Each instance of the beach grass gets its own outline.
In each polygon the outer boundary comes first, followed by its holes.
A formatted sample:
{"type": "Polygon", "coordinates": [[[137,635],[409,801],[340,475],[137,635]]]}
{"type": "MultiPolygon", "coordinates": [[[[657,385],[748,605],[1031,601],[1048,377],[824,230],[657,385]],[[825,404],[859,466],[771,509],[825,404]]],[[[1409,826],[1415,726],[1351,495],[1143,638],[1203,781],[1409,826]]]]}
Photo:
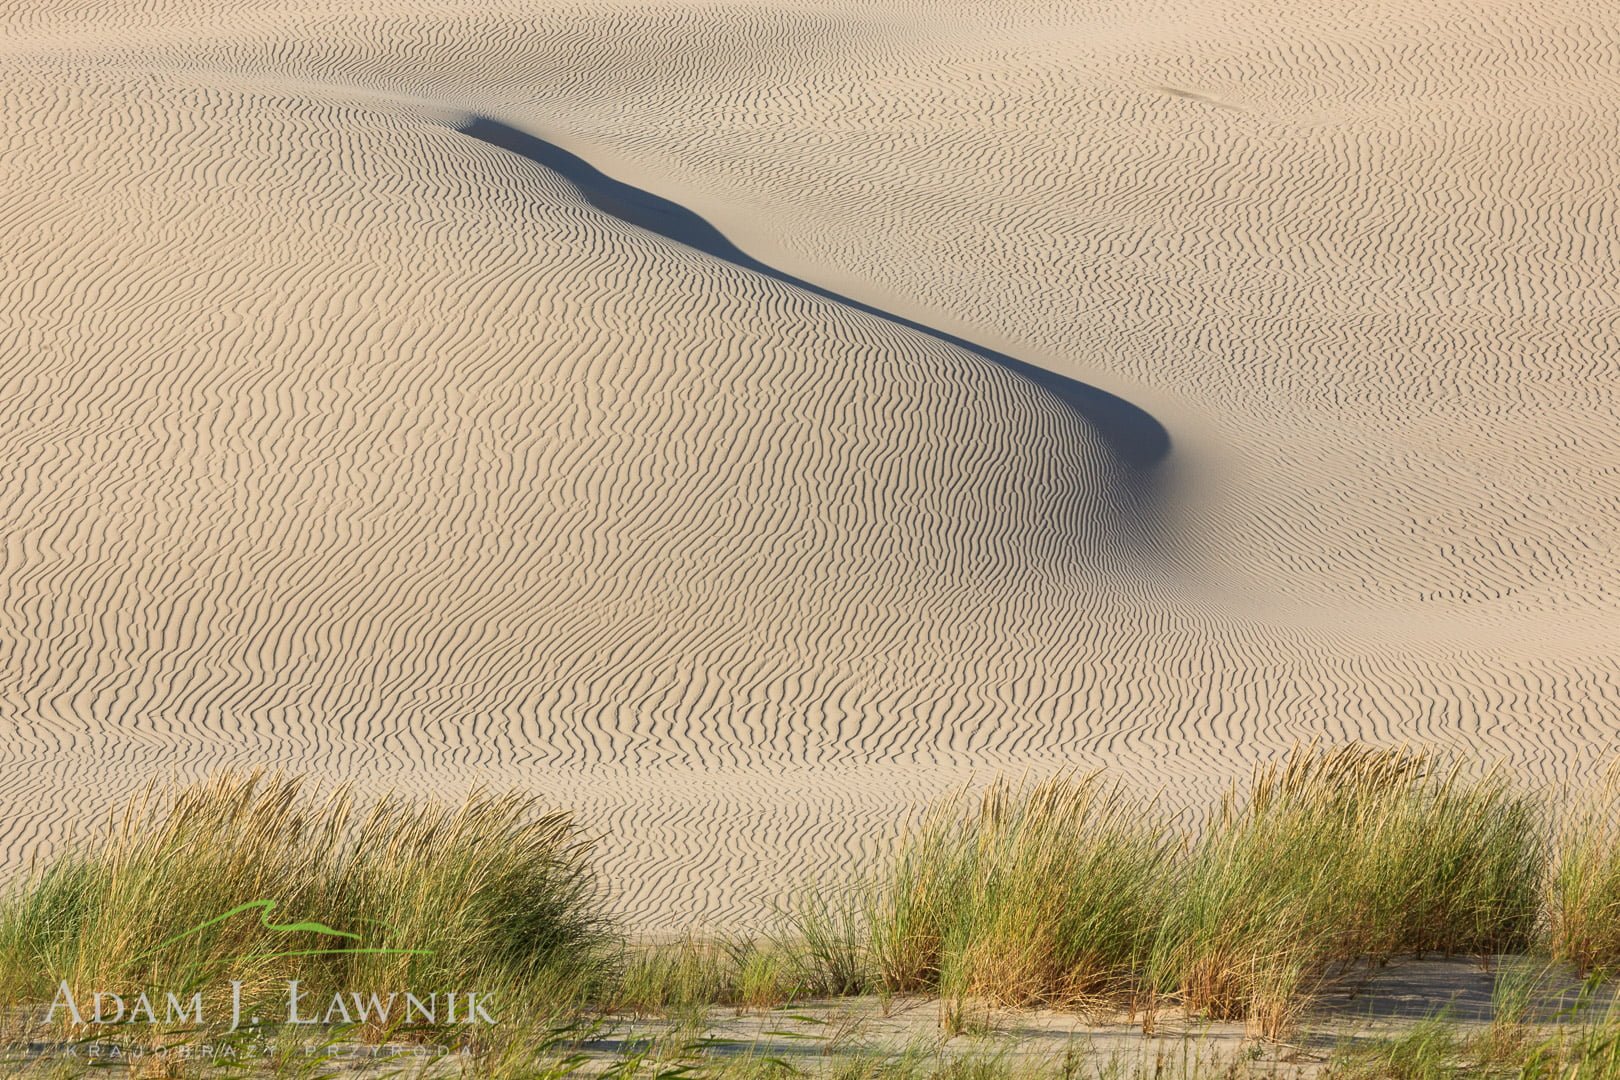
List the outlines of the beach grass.
{"type": "Polygon", "coordinates": [[[1573,963],[1582,972],[1613,972],[1620,967],[1620,766],[1617,762],[1592,787],[1577,794],[1567,809],[1558,836],[1556,860],[1548,893],[1550,951],[1554,957],[1573,963]]]}
{"type": "MultiPolygon", "coordinates": [[[[998,779],[977,795],[963,789],[920,812],[874,877],[833,890],[808,890],[779,926],[745,936],[630,944],[592,870],[591,846],[571,816],[529,795],[479,793],[454,806],[396,796],[362,800],[348,786],[316,795],[298,777],[230,770],[196,784],[146,789],[93,841],[67,850],[12,886],[0,902],[0,993],[8,1003],[50,1003],[62,982],[87,991],[151,988],[218,996],[235,979],[248,1006],[281,995],[289,978],[321,992],[473,989],[532,1018],[626,1015],[700,1018],[711,1007],[760,1012],[814,997],[936,995],[945,1029],[967,1031],[983,1010],[1039,1006],[1134,1015],[1148,1031],[1167,1007],[1209,1019],[1243,1021],[1254,1035],[1276,1039],[1294,1028],[1319,991],[1347,974],[1404,954],[1532,955],[1604,974],[1620,949],[1620,841],[1612,782],[1551,829],[1548,808],[1495,771],[1416,750],[1304,746],[1231,788],[1216,809],[1200,817],[1130,793],[1100,775],[1067,774],[1030,784],[998,779]]],[[[1514,1056],[1531,1040],[1517,1021],[1494,1031],[1498,1056],[1514,1056]]]]}
{"type": "Polygon", "coordinates": [[[1276,765],[1260,769],[1247,787],[1230,791],[1216,819],[1201,833],[1177,868],[1177,884],[1155,937],[1150,986],[1182,1006],[1219,1019],[1246,1019],[1260,1034],[1278,1035],[1289,1027],[1323,978],[1337,967],[1404,953],[1490,953],[1522,951],[1531,944],[1540,912],[1546,848],[1540,806],[1492,771],[1476,777],[1431,755],[1402,749],[1306,747],[1276,765]]]}
{"type": "Polygon", "coordinates": [[[1131,797],[1098,777],[1063,777],[1028,787],[996,782],[975,802],[958,793],[921,814],[869,891],[869,952],[872,969],[887,990],[986,999],[1001,1006],[1138,1007],[1149,1017],[1165,1003],[1218,1019],[1244,1019],[1261,1035],[1285,1032],[1334,968],[1402,953],[1520,952],[1531,944],[1541,913],[1546,847],[1541,806],[1493,771],[1475,775],[1421,751],[1308,746],[1230,791],[1212,821],[1188,837],[1152,802],[1131,797]]]}
{"type": "Polygon", "coordinates": [[[316,799],[298,778],[257,771],[226,771],[197,784],[149,788],[130,802],[99,839],[66,851],[13,887],[0,903],[0,993],[7,1002],[50,1002],[63,982],[86,999],[93,989],[119,993],[132,1003],[141,989],[204,994],[209,1016],[223,1016],[225,986],[241,981],[243,1000],[251,1006],[284,994],[287,979],[301,979],[312,992],[433,990],[520,994],[530,1000],[579,999],[610,972],[611,929],[601,915],[587,844],[569,814],[547,808],[531,795],[477,793],[454,806],[390,797],[363,802],[346,785],[316,799]]]}
{"type": "Polygon", "coordinates": [[[985,998],[1003,1006],[1116,1004],[1132,996],[1134,975],[1144,964],[1174,876],[1173,838],[1148,807],[1096,776],[1056,778],[1028,788],[997,781],[975,801],[962,793],[929,809],[905,836],[886,876],[876,884],[870,905],[871,950],[877,975],[890,992],[938,991],[948,995],[985,998]]]}
{"type": "Polygon", "coordinates": [[[814,992],[805,983],[806,956],[768,936],[719,940],[689,935],[675,941],[626,945],[616,979],[598,1000],[599,1007],[613,1013],[643,1016],[690,1016],[716,1006],[745,1011],[767,1010],[814,992]]]}

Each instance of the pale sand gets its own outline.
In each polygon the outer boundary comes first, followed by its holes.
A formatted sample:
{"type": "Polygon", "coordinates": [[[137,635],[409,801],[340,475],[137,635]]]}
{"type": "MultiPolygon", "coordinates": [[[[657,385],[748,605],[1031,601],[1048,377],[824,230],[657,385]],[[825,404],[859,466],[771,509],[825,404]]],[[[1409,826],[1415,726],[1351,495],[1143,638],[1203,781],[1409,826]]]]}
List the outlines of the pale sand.
{"type": "Polygon", "coordinates": [[[767,1010],[711,1007],[698,1027],[690,1018],[615,1017],[599,1036],[576,1045],[587,1059],[583,1072],[595,1074],[636,1051],[673,1058],[679,1050],[722,1059],[747,1055],[789,1061],[808,1074],[837,1075],[828,1057],[862,1054],[881,1059],[910,1054],[931,1060],[1000,1059],[1031,1072],[1043,1068],[1051,1075],[1076,1075],[1075,1059],[1089,1067],[1084,1075],[1123,1076],[1178,1076],[1182,1065],[1202,1067],[1202,1075],[1303,1080],[1347,1072],[1329,1067],[1334,1058],[1359,1049],[1366,1054],[1443,1014],[1450,1031],[1465,1038],[1484,1035],[1498,1015],[1497,978],[1525,979],[1526,1009],[1517,1019],[1531,1042],[1572,1036],[1577,1026],[1600,1023],[1613,1003],[1612,991],[1586,992],[1573,970],[1558,967],[1535,974],[1513,967],[1522,958],[1399,959],[1386,966],[1351,969],[1328,987],[1286,1040],[1256,1041],[1241,1022],[1211,1021],[1169,1009],[1155,1013],[1150,1035],[1143,1035],[1143,1014],[1079,1015],[1073,1010],[997,1009],[982,1000],[963,1003],[967,1029],[953,1037],[944,1023],[944,1005],[938,998],[857,998],[792,1002],[767,1010]]]}
{"type": "Polygon", "coordinates": [[[1301,738],[1425,741],[1507,758],[1532,783],[1580,778],[1620,732],[1620,23],[1607,3],[976,3],[733,4],[378,0],[328,5],[39,0],[0,13],[0,721],[0,838],[9,867],[51,848],[150,776],[258,762],[445,796],[483,782],[549,791],[599,830],[616,903],[644,929],[757,924],[806,875],[848,876],[883,849],[912,805],[971,777],[1090,764],[1197,799],[1301,738]]]}

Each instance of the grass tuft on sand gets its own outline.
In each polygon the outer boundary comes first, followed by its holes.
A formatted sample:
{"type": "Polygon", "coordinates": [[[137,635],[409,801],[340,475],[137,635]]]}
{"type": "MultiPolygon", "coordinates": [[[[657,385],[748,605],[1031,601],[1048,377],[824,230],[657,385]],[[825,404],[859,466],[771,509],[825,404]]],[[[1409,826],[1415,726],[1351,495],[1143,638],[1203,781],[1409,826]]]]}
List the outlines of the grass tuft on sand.
{"type": "Polygon", "coordinates": [[[1488,953],[1521,951],[1531,943],[1539,913],[1545,846],[1539,805],[1492,772],[1476,779],[1428,754],[1400,749],[1305,747],[1275,766],[1259,769],[1247,791],[1233,791],[1179,866],[1178,883],[1155,941],[1150,987],[1195,1012],[1221,1019],[1244,1019],[1260,1034],[1275,1036],[1288,1028],[1331,968],[1402,953],[1488,953]]]}
{"type": "Polygon", "coordinates": [[[1097,776],[1057,778],[1027,789],[997,781],[974,803],[961,794],[929,809],[907,835],[871,902],[871,951],[880,980],[891,993],[939,990],[949,995],[985,998],[1003,1006],[1114,1004],[1131,997],[1134,975],[1145,962],[1175,874],[1172,835],[1146,808],[1097,776]]]}
{"type": "Polygon", "coordinates": [[[210,1016],[230,1015],[220,1000],[230,980],[241,980],[247,1004],[285,997],[286,979],[298,978],[315,993],[473,990],[550,1001],[579,998],[609,972],[611,929],[599,912],[586,843],[569,814],[547,810],[530,795],[475,793],[456,807],[389,797],[363,803],[345,786],[317,800],[297,778],[257,771],[229,771],[178,789],[153,786],[132,800],[99,840],[66,852],[13,888],[0,903],[0,994],[8,1001],[51,1001],[61,980],[77,993],[154,989],[186,995],[203,992],[210,1016]],[[274,908],[250,908],[211,924],[211,920],[254,901],[274,901],[274,908]],[[267,927],[315,923],[338,933],[267,927]]]}
{"type": "Polygon", "coordinates": [[[1413,751],[1307,746],[1230,792],[1216,817],[1192,839],[1181,838],[1154,805],[1131,798],[1097,777],[1065,777],[1027,788],[997,782],[975,805],[959,794],[924,813],[872,888],[870,903],[870,961],[885,989],[985,999],[999,1005],[1143,1006],[1150,1017],[1159,1004],[1172,1003],[1213,1018],[1246,1020],[1261,1035],[1285,1031],[1333,967],[1403,953],[1515,952],[1529,946],[1539,919],[1546,847],[1540,806],[1493,773],[1473,777],[1429,754],[1413,751]]]}
{"type": "Polygon", "coordinates": [[[1554,958],[1571,962],[1581,971],[1615,973],[1620,967],[1620,760],[1608,769],[1600,782],[1575,800],[1568,809],[1558,834],[1557,855],[1548,892],[1549,949],[1554,958]]]}

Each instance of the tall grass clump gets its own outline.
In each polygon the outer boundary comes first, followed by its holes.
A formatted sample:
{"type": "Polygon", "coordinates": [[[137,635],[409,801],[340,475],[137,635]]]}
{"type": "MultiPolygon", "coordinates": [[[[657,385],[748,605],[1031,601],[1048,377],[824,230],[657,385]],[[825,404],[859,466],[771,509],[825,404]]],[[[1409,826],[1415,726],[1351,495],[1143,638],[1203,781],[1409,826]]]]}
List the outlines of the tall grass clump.
{"type": "Polygon", "coordinates": [[[880,883],[870,919],[875,967],[886,989],[899,992],[927,989],[984,998],[1006,1005],[1122,1001],[1134,991],[1134,975],[1143,965],[1173,877],[1173,844],[1168,831],[1149,808],[1095,777],[1060,777],[1029,788],[997,782],[975,803],[960,795],[934,806],[904,839],[888,876],[880,883]]]}
{"type": "Polygon", "coordinates": [[[1613,972],[1620,967],[1620,761],[1611,764],[1598,784],[1572,801],[1560,828],[1548,894],[1550,949],[1555,958],[1571,962],[1583,972],[1613,972]]]}
{"type": "Polygon", "coordinates": [[[568,814],[545,810],[532,795],[474,794],[456,807],[389,797],[363,803],[347,785],[316,799],[296,776],[229,770],[189,787],[151,787],[131,801],[99,840],[65,852],[9,890],[0,903],[0,992],[8,1002],[50,1001],[63,980],[74,990],[202,992],[214,1017],[231,980],[242,980],[244,1003],[284,999],[286,979],[299,978],[313,993],[483,991],[496,999],[557,1002],[587,992],[606,964],[609,929],[598,911],[586,843],[568,814]],[[219,916],[253,902],[269,902],[225,918],[219,916]]]}
{"type": "Polygon", "coordinates": [[[785,919],[799,951],[801,984],[807,994],[819,996],[842,996],[863,994],[872,988],[875,982],[868,943],[870,938],[868,915],[861,890],[857,887],[835,890],[813,887],[803,892],[785,919]]]}
{"type": "Polygon", "coordinates": [[[905,831],[891,860],[873,884],[868,923],[871,961],[883,990],[896,993],[924,992],[938,988],[946,937],[950,928],[960,920],[965,884],[972,872],[972,831],[961,804],[965,796],[960,794],[927,808],[905,831]]]}
{"type": "Polygon", "coordinates": [[[1352,746],[1340,749],[1299,748],[1282,763],[1258,770],[1247,792],[1229,792],[1218,815],[1194,845],[1155,945],[1154,988],[1193,1010],[1220,1018],[1245,1019],[1260,1033],[1273,1036],[1289,1027],[1319,981],[1334,965],[1396,953],[1517,951],[1529,945],[1538,918],[1544,847],[1537,804],[1513,792],[1496,772],[1472,779],[1428,753],[1352,746]]]}

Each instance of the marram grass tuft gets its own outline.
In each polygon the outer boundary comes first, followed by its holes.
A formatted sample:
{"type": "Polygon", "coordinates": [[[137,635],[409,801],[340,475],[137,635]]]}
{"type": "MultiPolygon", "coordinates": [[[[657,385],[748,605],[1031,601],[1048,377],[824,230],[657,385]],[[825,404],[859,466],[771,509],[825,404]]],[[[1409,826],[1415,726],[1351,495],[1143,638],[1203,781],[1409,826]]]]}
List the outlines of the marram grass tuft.
{"type": "Polygon", "coordinates": [[[611,928],[599,913],[586,843],[568,814],[545,809],[532,795],[475,793],[455,807],[388,797],[363,803],[348,786],[311,798],[297,776],[228,770],[191,786],[149,788],[131,801],[98,841],[67,851],[11,889],[0,905],[0,995],[6,1001],[50,1001],[63,980],[77,993],[201,992],[216,1007],[236,979],[246,1003],[270,1002],[292,978],[328,993],[480,991],[515,1007],[582,999],[607,972],[611,928]]]}

